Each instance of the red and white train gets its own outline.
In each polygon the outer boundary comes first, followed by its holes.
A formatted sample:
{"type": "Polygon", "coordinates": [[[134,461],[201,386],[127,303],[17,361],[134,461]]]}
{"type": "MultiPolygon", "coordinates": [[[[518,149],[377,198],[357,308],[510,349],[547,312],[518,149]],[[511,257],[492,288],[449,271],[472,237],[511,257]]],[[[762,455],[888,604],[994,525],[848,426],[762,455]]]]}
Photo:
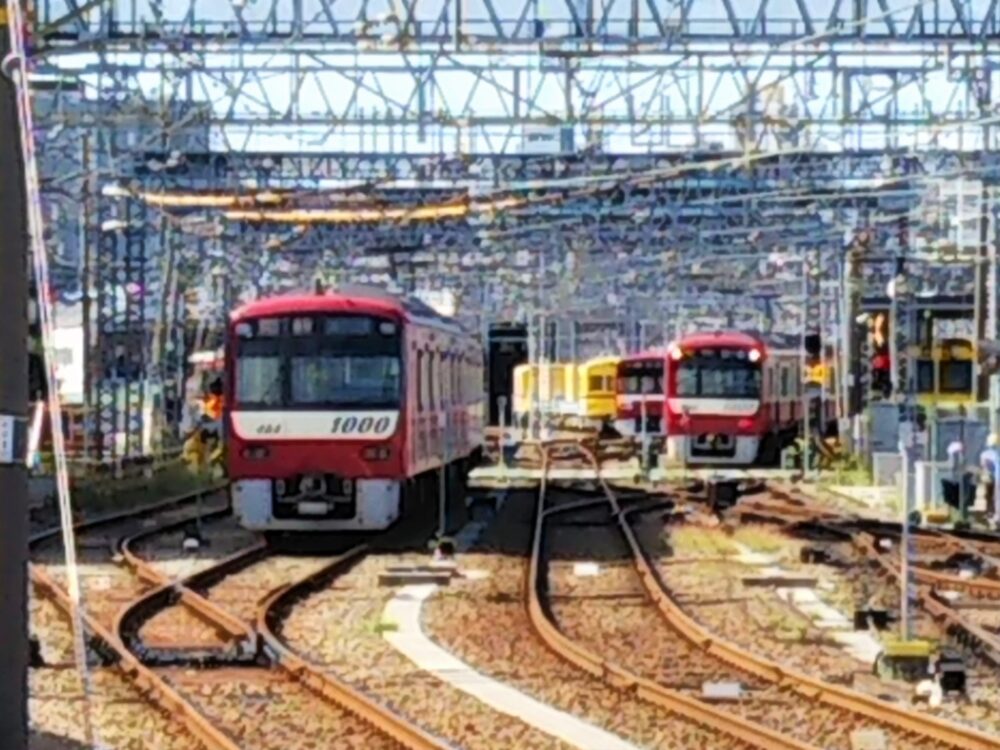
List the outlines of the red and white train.
{"type": "MultiPolygon", "coordinates": [[[[649,353],[626,358],[619,364],[617,429],[623,434],[639,435],[641,402],[645,402],[648,435],[664,435],[667,459],[687,464],[754,465],[776,465],[781,451],[799,435],[806,407],[801,352],[771,348],[758,338],[747,334],[718,332],[689,334],[670,344],[665,354],[649,353]]],[[[821,418],[832,419],[832,402],[828,402],[821,418]]]]}
{"type": "Polygon", "coordinates": [[[462,467],[483,445],[484,378],[482,349],[477,339],[418,300],[402,299],[368,288],[342,288],[336,292],[262,299],[241,307],[231,315],[226,353],[226,394],[227,460],[234,510],[245,527],[265,531],[329,531],[385,529],[406,513],[409,505],[434,496],[440,467],[462,467]]]}
{"type": "Polygon", "coordinates": [[[622,358],[617,365],[616,390],[616,415],[614,427],[623,436],[640,436],[643,431],[643,417],[645,417],[645,434],[653,436],[663,434],[664,379],[666,356],[663,351],[648,351],[622,358]]]}

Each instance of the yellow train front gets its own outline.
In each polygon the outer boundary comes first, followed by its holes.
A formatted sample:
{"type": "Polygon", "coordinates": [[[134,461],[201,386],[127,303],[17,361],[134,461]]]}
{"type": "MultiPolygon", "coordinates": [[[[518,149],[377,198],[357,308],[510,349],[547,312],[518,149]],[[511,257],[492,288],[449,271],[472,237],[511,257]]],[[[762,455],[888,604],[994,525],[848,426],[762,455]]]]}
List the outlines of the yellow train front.
{"type": "Polygon", "coordinates": [[[942,408],[973,405],[978,401],[977,386],[975,375],[976,347],[972,340],[957,337],[942,339],[931,346],[922,347],[916,361],[916,386],[920,405],[942,408]]]}
{"type": "Polygon", "coordinates": [[[621,360],[619,356],[602,356],[587,361],[578,367],[578,412],[585,426],[599,426],[608,421],[613,421],[616,414],[616,400],[615,383],[618,365],[621,360]]]}
{"type": "Polygon", "coordinates": [[[519,365],[513,370],[512,417],[515,425],[526,429],[532,424],[532,415],[537,414],[545,425],[551,428],[599,427],[606,419],[613,419],[615,411],[615,378],[619,356],[600,356],[582,363],[564,362],[532,364],[528,363],[519,365]]]}

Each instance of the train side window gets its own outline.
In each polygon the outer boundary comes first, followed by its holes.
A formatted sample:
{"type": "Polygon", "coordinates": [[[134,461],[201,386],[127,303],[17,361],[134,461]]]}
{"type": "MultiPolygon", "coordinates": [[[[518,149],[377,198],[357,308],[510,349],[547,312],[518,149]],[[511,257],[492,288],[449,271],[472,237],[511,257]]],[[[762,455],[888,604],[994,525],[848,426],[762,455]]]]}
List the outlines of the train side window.
{"type": "Polygon", "coordinates": [[[789,395],[789,376],[790,372],[788,367],[782,366],[780,372],[780,397],[784,398],[789,395]]]}
{"type": "Polygon", "coordinates": [[[449,353],[445,352],[441,354],[441,390],[442,388],[441,400],[443,406],[449,406],[452,402],[452,379],[453,361],[449,353]]]}
{"type": "Polygon", "coordinates": [[[427,393],[427,402],[429,410],[435,411],[437,401],[436,396],[437,386],[435,360],[436,352],[427,352],[427,378],[428,382],[427,393]]]}
{"type": "Polygon", "coordinates": [[[459,403],[464,406],[467,402],[468,389],[467,378],[467,371],[468,365],[467,360],[463,357],[460,361],[459,384],[460,391],[459,398],[459,403]]]}
{"type": "Polygon", "coordinates": [[[417,374],[417,410],[422,412],[425,408],[426,398],[425,392],[426,384],[426,378],[424,370],[424,351],[417,351],[417,364],[416,368],[417,374]]]}

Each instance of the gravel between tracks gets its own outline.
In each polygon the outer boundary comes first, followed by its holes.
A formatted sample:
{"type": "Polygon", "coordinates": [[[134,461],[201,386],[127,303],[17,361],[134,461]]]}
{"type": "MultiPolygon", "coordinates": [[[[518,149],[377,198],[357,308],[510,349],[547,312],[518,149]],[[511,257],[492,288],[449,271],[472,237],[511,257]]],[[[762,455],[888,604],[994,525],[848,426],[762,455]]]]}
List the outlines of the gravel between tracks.
{"type": "Polygon", "coordinates": [[[323,700],[281,671],[243,668],[202,670],[173,668],[163,668],[156,671],[175,687],[217,726],[231,736],[243,750],[328,750],[401,750],[401,746],[350,714],[323,700]]]}
{"type": "Polygon", "coordinates": [[[283,623],[281,634],[287,644],[306,659],[323,667],[431,733],[446,739],[464,750],[495,750],[502,748],[567,750],[568,746],[512,717],[494,710],[421,670],[398,652],[377,632],[386,603],[395,595],[396,589],[378,587],[378,574],[388,566],[428,562],[426,555],[392,555],[369,554],[327,588],[298,603],[283,623]]]}
{"type": "MultiPolygon", "coordinates": [[[[88,697],[84,695],[82,684],[74,662],[71,627],[64,613],[48,599],[32,595],[31,600],[31,632],[38,637],[42,658],[48,666],[31,669],[29,677],[29,713],[31,729],[48,734],[54,744],[59,738],[81,743],[85,742],[84,712],[88,710],[88,697]]],[[[141,696],[115,668],[91,668],[90,673],[92,678],[89,708],[97,737],[109,750],[203,750],[203,744],[141,696]]],[[[38,747],[44,747],[43,742],[38,739],[38,747]]]]}
{"type": "Polygon", "coordinates": [[[432,597],[424,608],[424,627],[436,641],[480,670],[558,708],[574,714],[642,746],[654,748],[730,748],[746,746],[712,730],[708,730],[679,715],[658,708],[612,688],[562,661],[538,639],[528,619],[524,603],[528,552],[533,529],[532,519],[536,498],[529,493],[512,493],[497,519],[473,553],[460,556],[463,568],[484,570],[487,577],[466,580],[432,597]]]}
{"type": "MultiPolygon", "coordinates": [[[[130,518],[77,534],[77,558],[83,605],[88,613],[108,629],[112,628],[117,614],[124,606],[143,594],[150,587],[130,571],[120,559],[117,544],[120,539],[160,525],[194,516],[196,509],[190,506],[182,506],[145,518],[130,518]]],[[[33,564],[48,574],[65,589],[69,586],[61,537],[56,537],[43,543],[33,554],[33,564]]],[[[204,510],[221,507],[217,501],[204,503],[204,510]]]]}
{"type": "Polygon", "coordinates": [[[209,520],[202,524],[202,535],[205,542],[195,550],[183,550],[184,531],[177,531],[142,540],[133,547],[133,552],[142,559],[154,565],[159,571],[172,578],[183,578],[201,571],[227,557],[254,544],[259,538],[257,534],[241,527],[236,516],[228,515],[221,518],[209,520]]]}
{"type": "MultiPolygon", "coordinates": [[[[850,685],[855,673],[870,673],[871,666],[859,662],[829,642],[824,635],[799,622],[795,609],[784,603],[773,591],[744,587],[741,577],[755,572],[753,567],[731,560],[720,559],[720,554],[735,552],[734,539],[760,552],[776,553],[781,559],[780,565],[793,573],[830,580],[829,590],[819,590],[828,603],[849,616],[858,601],[893,602],[895,589],[860,565],[839,570],[800,563],[798,553],[804,542],[786,537],[775,527],[745,526],[730,537],[724,529],[693,526],[666,526],[649,516],[635,526],[645,550],[650,553],[663,580],[682,608],[710,631],[750,651],[823,679],[850,685]],[[745,606],[749,614],[741,615],[735,603],[745,606]],[[680,552],[683,563],[670,555],[680,552]],[[703,606],[705,599],[719,603],[703,606]]],[[[979,708],[947,703],[939,709],[919,708],[927,713],[990,731],[995,730],[976,718],[982,713],[979,708]]],[[[907,739],[908,735],[885,724],[882,728],[898,747],[950,747],[927,739],[907,739]]],[[[916,637],[940,637],[939,628],[920,611],[913,620],[916,637]]],[[[847,558],[852,554],[849,545],[834,545],[847,558]]]]}

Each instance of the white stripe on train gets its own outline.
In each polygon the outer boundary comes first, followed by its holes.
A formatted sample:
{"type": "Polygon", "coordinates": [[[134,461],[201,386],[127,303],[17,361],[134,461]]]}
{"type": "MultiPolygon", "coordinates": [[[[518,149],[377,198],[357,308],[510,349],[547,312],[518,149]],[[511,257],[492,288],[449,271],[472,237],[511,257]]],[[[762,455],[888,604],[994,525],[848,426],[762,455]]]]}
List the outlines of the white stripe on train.
{"type": "Polygon", "coordinates": [[[757,399],[721,398],[699,398],[669,398],[669,408],[676,414],[685,413],[693,415],[748,416],[752,416],[757,413],[762,403],[757,399]]]}
{"type": "Polygon", "coordinates": [[[272,411],[232,411],[233,428],[237,437],[246,440],[264,439],[273,441],[313,439],[332,440],[380,440],[388,438],[395,433],[399,419],[399,410],[381,411],[326,411],[304,412],[272,411]]]}

